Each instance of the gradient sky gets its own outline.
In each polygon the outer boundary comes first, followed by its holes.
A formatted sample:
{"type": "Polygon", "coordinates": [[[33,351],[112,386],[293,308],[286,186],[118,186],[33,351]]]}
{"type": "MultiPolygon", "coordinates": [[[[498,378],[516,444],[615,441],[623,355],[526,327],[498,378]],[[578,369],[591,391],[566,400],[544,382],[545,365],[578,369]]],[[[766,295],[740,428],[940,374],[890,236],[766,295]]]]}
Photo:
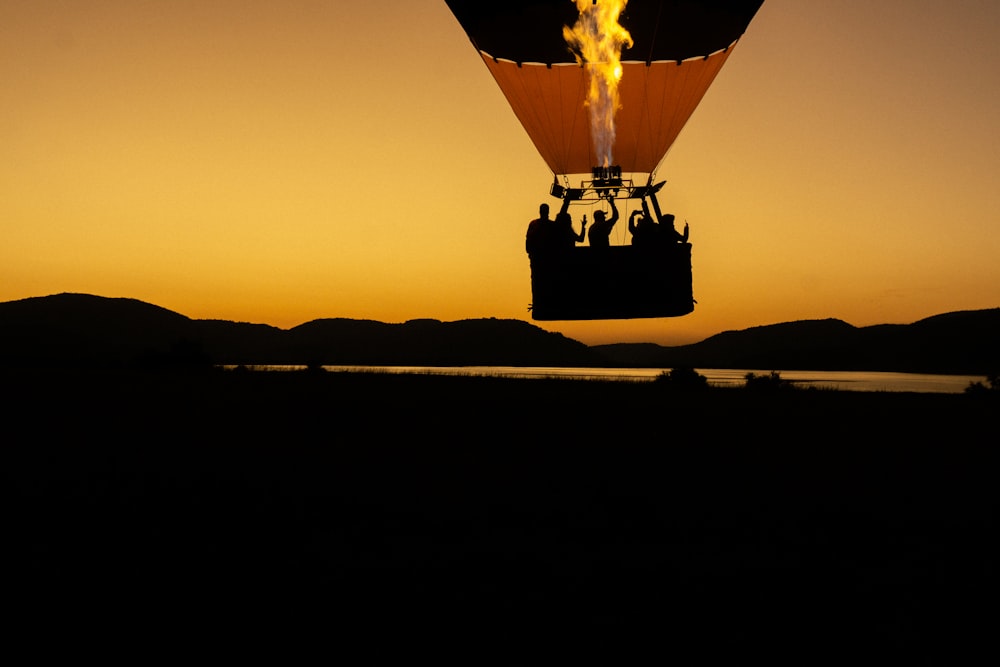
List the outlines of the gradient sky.
{"type": "MultiPolygon", "coordinates": [[[[410,319],[529,318],[530,276],[523,231],[547,196],[552,177],[443,0],[284,0],[3,0],[0,14],[0,302],[67,291],[141,299],[195,318],[215,318],[291,327],[316,318],[343,317],[399,322],[410,319]]],[[[858,326],[911,322],[940,312],[1000,307],[1000,2],[986,0],[767,0],[658,171],[661,207],[692,227],[695,312],[681,318],[535,323],[589,344],[626,341],[686,344],[722,331],[795,320],[836,317],[858,326]]],[[[612,242],[628,243],[625,208],[612,242]]]]}

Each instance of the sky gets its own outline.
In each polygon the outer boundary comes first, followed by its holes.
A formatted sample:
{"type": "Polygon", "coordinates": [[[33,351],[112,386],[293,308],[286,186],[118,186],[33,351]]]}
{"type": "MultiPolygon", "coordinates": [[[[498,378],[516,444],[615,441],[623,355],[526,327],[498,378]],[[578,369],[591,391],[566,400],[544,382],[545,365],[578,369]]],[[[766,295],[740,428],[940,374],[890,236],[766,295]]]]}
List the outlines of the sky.
{"type": "MultiPolygon", "coordinates": [[[[66,292],[141,299],[193,318],[261,323],[287,328],[327,316],[379,320],[496,318],[530,320],[530,275],[523,233],[547,195],[553,178],[444,0],[89,0],[2,0],[0,15],[0,302],[66,292]]],[[[1000,307],[1000,3],[988,0],[767,0],[656,173],[662,209],[691,224],[695,312],[676,318],[534,323],[585,343],[643,342],[682,346],[724,331],[797,320],[838,318],[856,326],[914,321],[942,312],[1000,307]]],[[[629,243],[625,225],[619,223],[611,242],[629,243]]]]}

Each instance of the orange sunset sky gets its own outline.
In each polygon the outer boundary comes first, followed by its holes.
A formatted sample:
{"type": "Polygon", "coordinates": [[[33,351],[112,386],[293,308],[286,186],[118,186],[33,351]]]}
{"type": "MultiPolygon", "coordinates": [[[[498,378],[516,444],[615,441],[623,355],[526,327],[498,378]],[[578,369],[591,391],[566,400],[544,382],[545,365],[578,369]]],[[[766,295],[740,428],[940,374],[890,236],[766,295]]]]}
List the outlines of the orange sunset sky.
{"type": "MultiPolygon", "coordinates": [[[[530,274],[524,247],[525,227],[547,196],[553,178],[443,0],[338,0],[4,0],[0,13],[0,302],[67,291],[141,299],[195,318],[218,318],[291,327],[316,318],[343,317],[399,322],[410,319],[529,318],[530,274]]],[[[767,0],[658,171],[661,207],[692,227],[695,312],[680,318],[536,324],[589,344],[630,341],[685,345],[725,330],[803,319],[837,317],[857,326],[909,322],[946,311],[1000,307],[1000,2],[986,0],[767,0]]],[[[627,206],[620,202],[622,217],[611,242],[627,243],[627,206]]]]}

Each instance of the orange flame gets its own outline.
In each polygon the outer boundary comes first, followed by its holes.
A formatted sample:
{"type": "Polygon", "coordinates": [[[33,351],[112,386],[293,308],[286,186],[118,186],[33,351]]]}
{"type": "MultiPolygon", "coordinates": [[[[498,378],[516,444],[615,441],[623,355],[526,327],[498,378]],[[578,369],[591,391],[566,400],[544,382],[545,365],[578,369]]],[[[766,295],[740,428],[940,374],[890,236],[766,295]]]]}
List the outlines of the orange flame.
{"type": "Polygon", "coordinates": [[[564,26],[563,36],[576,55],[577,61],[587,69],[590,80],[587,103],[591,122],[591,133],[597,157],[604,163],[596,166],[610,166],[613,162],[613,149],[615,141],[615,115],[619,107],[618,84],[622,75],[620,57],[622,48],[630,48],[633,43],[630,33],[618,23],[619,16],[627,4],[627,0],[575,0],[579,13],[579,19],[573,27],[564,26]]]}

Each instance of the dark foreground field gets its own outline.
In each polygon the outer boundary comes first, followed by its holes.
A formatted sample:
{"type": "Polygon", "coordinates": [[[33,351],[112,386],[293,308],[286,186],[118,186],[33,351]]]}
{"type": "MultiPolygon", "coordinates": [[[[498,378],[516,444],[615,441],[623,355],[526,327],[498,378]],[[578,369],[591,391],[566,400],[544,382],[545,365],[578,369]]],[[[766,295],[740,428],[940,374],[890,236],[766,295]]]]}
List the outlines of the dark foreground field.
{"type": "Polygon", "coordinates": [[[459,661],[465,664],[648,664],[725,654],[746,659],[791,655],[803,665],[837,653],[871,649],[959,652],[992,644],[997,614],[997,401],[963,395],[877,394],[801,390],[759,394],[740,388],[674,393],[654,384],[316,373],[216,373],[183,375],[66,372],[5,375],[2,460],[7,493],[5,603],[18,621],[8,629],[46,635],[37,652],[66,643],[107,654],[138,643],[139,656],[161,655],[209,642],[219,656],[273,650],[285,655],[318,643],[324,663],[341,657],[344,664],[459,661]]]}

